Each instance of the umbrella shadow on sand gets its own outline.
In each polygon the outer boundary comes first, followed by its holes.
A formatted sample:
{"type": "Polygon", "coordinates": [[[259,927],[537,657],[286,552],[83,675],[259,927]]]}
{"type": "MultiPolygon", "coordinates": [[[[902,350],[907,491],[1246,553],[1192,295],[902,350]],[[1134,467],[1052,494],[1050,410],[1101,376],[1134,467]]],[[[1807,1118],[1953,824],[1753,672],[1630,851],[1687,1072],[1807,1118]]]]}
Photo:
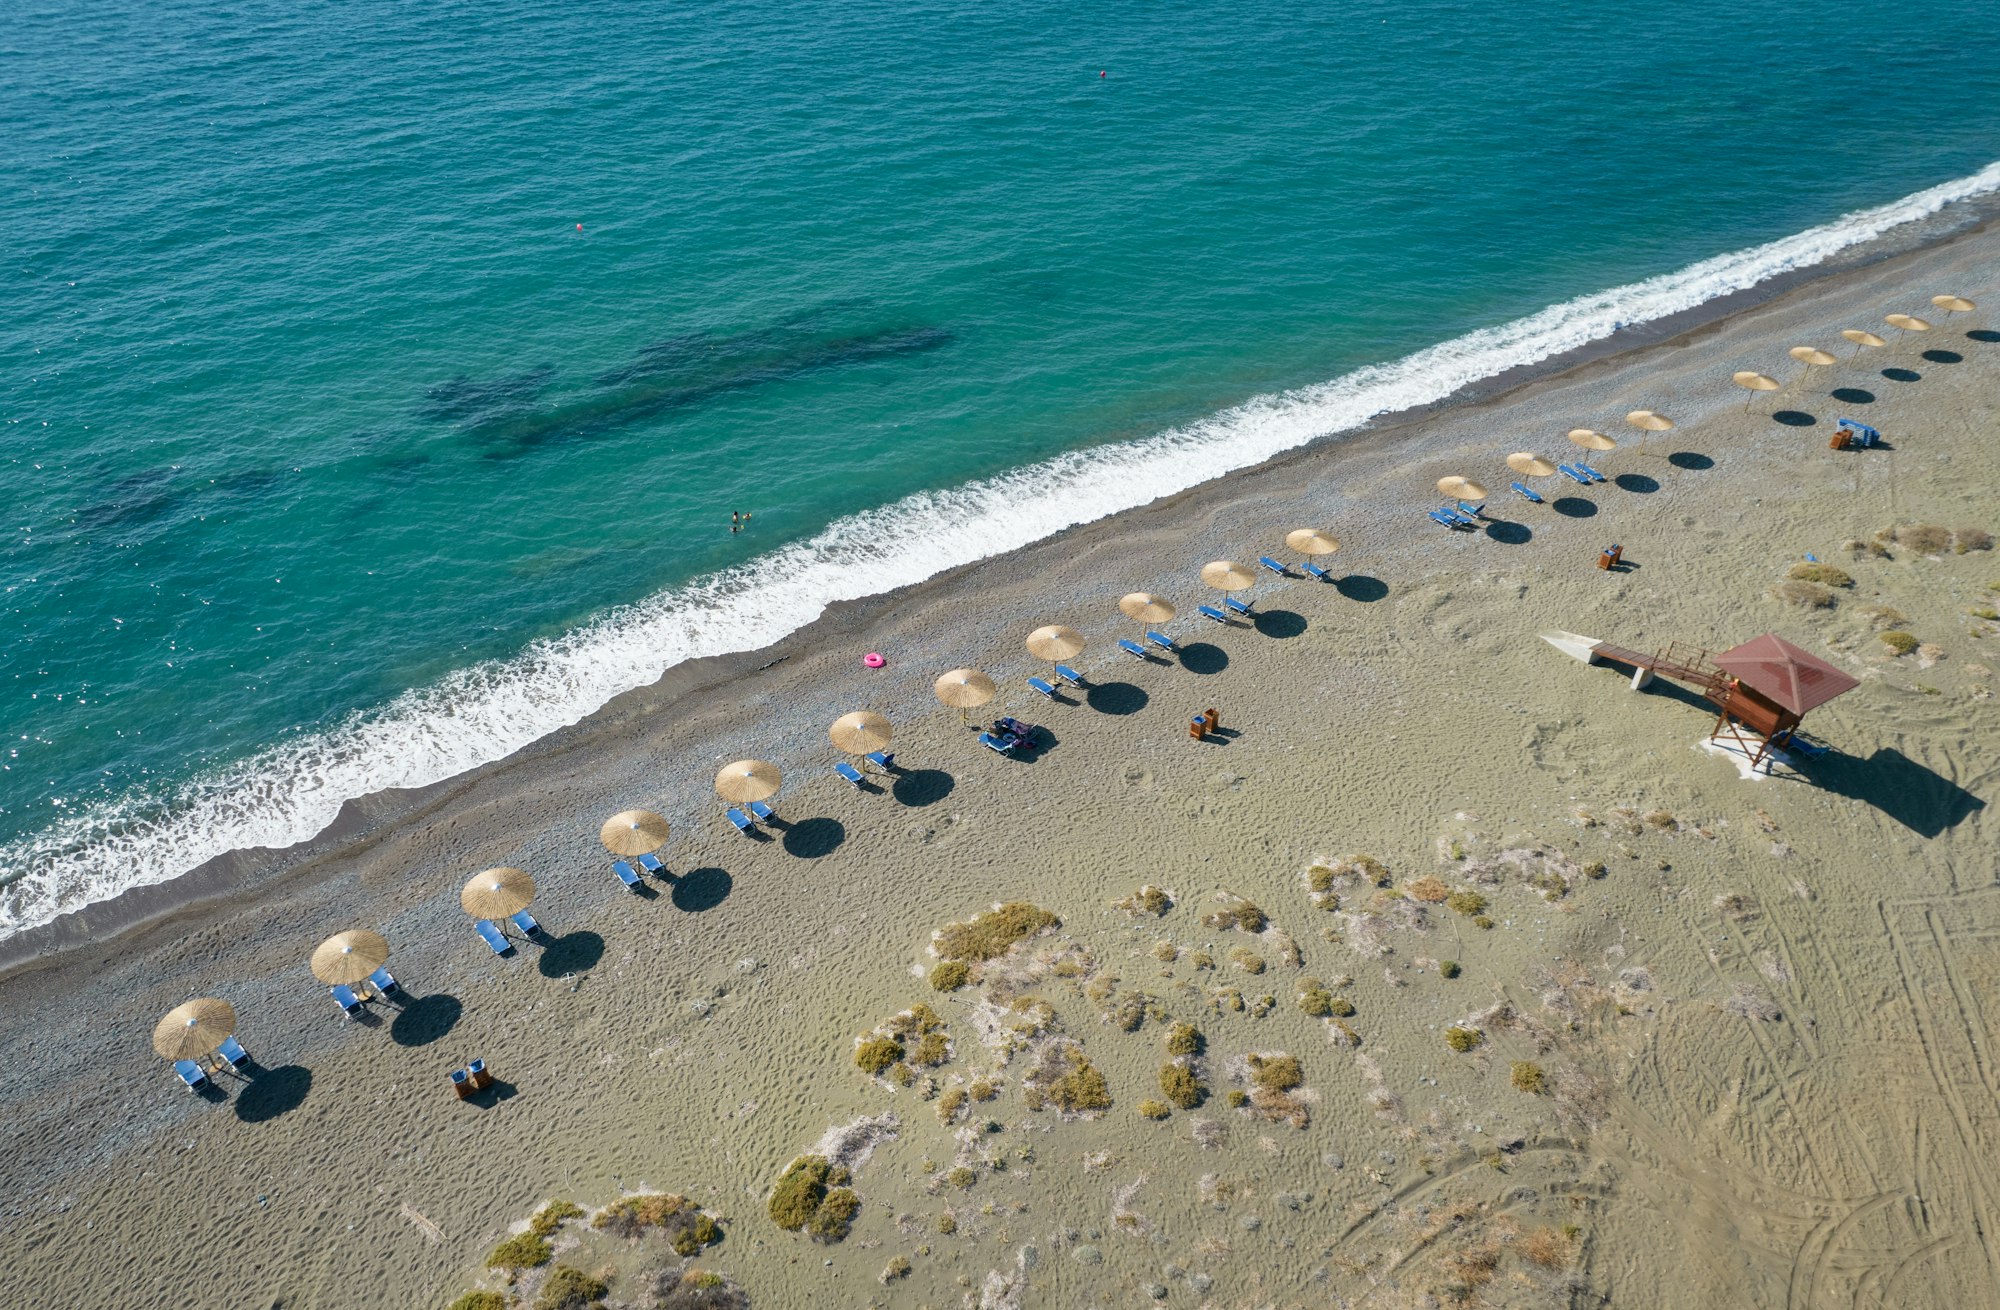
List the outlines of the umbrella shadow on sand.
{"type": "Polygon", "coordinates": [[[1806,427],[1816,425],[1818,420],[1811,414],[1802,411],[1789,409],[1776,411],[1770,416],[1773,421],[1789,427],[1806,427]]]}
{"type": "Polygon", "coordinates": [[[1117,716],[1124,716],[1139,712],[1150,702],[1150,696],[1144,689],[1133,683],[1119,681],[1106,683],[1092,682],[1085,694],[1087,704],[1096,712],[1117,716]]]}
{"type": "Polygon", "coordinates": [[[1260,610],[1252,616],[1253,627],[1263,636],[1280,639],[1286,639],[1299,636],[1307,631],[1309,624],[1304,616],[1290,610],[1260,610]]]}
{"type": "Polygon", "coordinates": [[[1485,529],[1485,534],[1489,539],[1502,544],[1515,545],[1527,544],[1533,539],[1534,533],[1526,524],[1505,520],[1488,520],[1485,529]]]}
{"type": "Polygon", "coordinates": [[[675,908],[687,912],[703,912],[721,904],[728,896],[733,886],[733,878],[724,870],[717,867],[703,867],[681,874],[674,883],[671,898],[675,908]]]}
{"type": "Polygon", "coordinates": [[[1701,471],[1711,469],[1715,466],[1715,460],[1706,454],[1690,451],[1679,451],[1668,456],[1668,461],[1674,468],[1690,471],[1701,471]]]}
{"type": "Polygon", "coordinates": [[[818,859],[830,854],[845,842],[845,828],[838,820],[828,817],[817,817],[789,825],[782,839],[782,845],[788,854],[797,858],[818,859]]]}
{"type": "Polygon", "coordinates": [[[309,1093],[313,1080],[312,1071],[300,1065],[288,1065],[272,1069],[258,1070],[247,1088],[237,1096],[235,1109],[238,1119],[244,1122],[263,1122],[276,1118],[297,1108],[309,1093]]]}
{"type": "Polygon", "coordinates": [[[1207,676],[1222,672],[1229,666],[1229,656],[1222,648],[1206,642],[1181,643],[1178,651],[1182,668],[1198,675],[1207,676]]]}
{"type": "Polygon", "coordinates": [[[588,931],[578,931],[547,940],[537,961],[539,971],[546,977],[559,978],[566,974],[588,969],[596,965],[604,954],[605,942],[601,935],[588,931]]]}
{"type": "Polygon", "coordinates": [[[903,771],[898,774],[890,789],[895,799],[907,807],[922,807],[937,803],[950,795],[955,788],[955,777],[947,771],[932,768],[903,771]]]}
{"type": "Polygon", "coordinates": [[[426,1045],[448,1034],[462,1015],[462,1003],[454,996],[447,994],[433,994],[412,1000],[402,1007],[390,1025],[390,1036],[400,1045],[412,1047],[426,1045]]]}
{"type": "Polygon", "coordinates": [[[1343,597],[1362,603],[1373,603],[1385,598],[1389,591],[1388,585],[1380,579],[1369,575],[1351,574],[1338,579],[1334,585],[1343,597]]]}

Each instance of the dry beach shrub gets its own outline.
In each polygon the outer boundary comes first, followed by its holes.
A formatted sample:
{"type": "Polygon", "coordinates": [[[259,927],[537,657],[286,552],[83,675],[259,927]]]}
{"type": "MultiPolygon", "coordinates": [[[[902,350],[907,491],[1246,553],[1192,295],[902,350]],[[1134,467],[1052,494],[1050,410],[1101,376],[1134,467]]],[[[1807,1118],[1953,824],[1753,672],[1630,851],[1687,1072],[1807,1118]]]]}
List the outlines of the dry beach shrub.
{"type": "Polygon", "coordinates": [[[1878,633],[1878,639],[1896,656],[1906,655],[1916,650],[1920,644],[1918,639],[1906,631],[1891,629],[1878,633]]]}
{"type": "Polygon", "coordinates": [[[1835,588],[1851,588],[1855,581],[1847,572],[1831,565],[1818,562],[1807,561],[1794,564],[1787,573],[1788,578],[1835,588]]]}
{"type": "Polygon", "coordinates": [[[941,959],[977,962],[992,960],[1004,955],[1021,941],[1060,925],[1061,919],[1051,912],[1026,902],[1011,902],[995,906],[992,910],[965,921],[948,924],[934,935],[933,949],[941,959]]]}
{"type": "Polygon", "coordinates": [[[1779,584],[1771,591],[1775,597],[1791,605],[1807,610],[1832,609],[1837,601],[1834,592],[1821,584],[1797,580],[1791,580],[1779,584]]]}
{"type": "Polygon", "coordinates": [[[1174,1105],[1182,1109],[1195,1109],[1206,1099],[1207,1090],[1193,1070],[1180,1062],[1171,1062],[1160,1066],[1159,1081],[1162,1092],[1174,1105]]]}
{"type": "Polygon", "coordinates": [[[1172,908],[1174,900],[1170,892],[1150,884],[1146,884],[1137,889],[1131,896],[1114,903],[1116,907],[1136,917],[1146,915],[1157,917],[1162,916],[1172,908]]]}
{"type": "Polygon", "coordinates": [[[586,1310],[589,1306],[602,1301],[608,1291],[608,1284],[603,1280],[571,1266],[559,1266],[551,1271],[534,1303],[536,1310],[586,1310]]]}
{"type": "Polygon", "coordinates": [[[1218,908],[1204,916],[1203,923],[1210,927],[1220,929],[1235,929],[1254,934],[1263,932],[1269,922],[1268,917],[1258,906],[1244,898],[1228,893],[1217,893],[1218,908]]]}
{"type": "Polygon", "coordinates": [[[1433,875],[1426,875],[1409,884],[1406,889],[1408,895],[1416,901],[1433,904],[1446,902],[1450,894],[1449,888],[1442,880],[1433,875]]]}

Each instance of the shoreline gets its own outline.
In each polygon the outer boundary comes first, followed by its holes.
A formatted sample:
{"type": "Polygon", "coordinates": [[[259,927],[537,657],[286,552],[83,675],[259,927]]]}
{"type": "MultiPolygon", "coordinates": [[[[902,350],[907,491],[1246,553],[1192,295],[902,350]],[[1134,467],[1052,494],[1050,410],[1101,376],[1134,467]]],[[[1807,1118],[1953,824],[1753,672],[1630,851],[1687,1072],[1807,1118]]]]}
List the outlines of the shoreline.
{"type": "MultiPolygon", "coordinates": [[[[687,667],[526,751],[424,795],[381,797],[370,830],[229,894],[0,979],[1,1088],[15,1176],[0,1299],[129,1305],[200,1285],[217,1304],[429,1305],[498,1280],[483,1258],[551,1198],[594,1208],[637,1190],[672,1190],[711,1209],[730,1237],[702,1259],[768,1304],[950,1305],[1011,1280],[1028,1308],[1154,1283],[1302,1305],[1395,1292],[1444,1300],[1464,1268],[1497,1268],[1527,1303],[1639,1299],[1673,1275],[1691,1304],[1782,1301],[1803,1255],[1848,1282],[1888,1267],[1926,1304],[1976,1300],[1991,1254],[1944,1238],[1983,1222],[1991,1131],[1976,1115],[1985,1022],[1950,998],[1984,993],[2000,903],[1987,884],[1996,734],[1994,553],[1869,543],[1896,523],[1991,533],[2000,333],[1961,323],[1801,384],[1785,350],[1951,291],[1992,302],[1997,228],[1795,285],[1719,321],[1348,441],[1333,440],[900,591],[842,605],[768,650],[687,667]],[[1862,681],[1805,725],[1830,751],[1798,772],[1749,781],[1701,747],[1714,716],[1682,690],[1575,663],[1536,638],[1554,626],[1646,650],[1674,640],[1714,649],[1775,630],[1862,681]],[[1491,501],[1483,533],[1444,532],[1422,516],[1440,474],[1489,476],[1510,448],[1556,455],[1578,421],[1611,430],[1642,405],[1681,425],[1593,460],[1613,480],[1491,501]],[[847,1241],[819,1246],[770,1222],[764,1200],[785,1163],[861,1119],[896,1125],[854,1175],[861,1208],[847,1241]],[[1203,561],[1252,558],[1306,524],[1340,535],[1334,583],[1261,581],[1255,622],[1218,627],[1193,616],[1203,561]],[[179,1089],[145,1039],[165,1009],[199,994],[228,1000],[257,1069],[205,1099],[179,1089]],[[1094,1118],[1037,1104],[1038,1054],[1017,1052],[993,1020],[1032,995],[1102,1075],[1113,1104],[1094,1118]],[[949,993],[929,982],[935,931],[1004,901],[1032,901],[1063,921],[949,993]],[[387,937],[406,999],[344,1020],[306,966],[315,941],[363,925],[387,937]],[[532,871],[546,939],[495,957],[470,930],[457,890],[470,870],[504,863],[532,871]],[[984,668],[1003,688],[990,710],[1041,721],[1045,749],[1011,761],[982,750],[931,693],[931,676],[960,663],[984,668]],[[951,1056],[905,1086],[861,1072],[854,1042],[921,999],[950,1030],[951,1056]],[[597,825],[631,805],[668,815],[667,878],[633,896],[611,878],[597,825]],[[826,724],[862,705],[891,717],[902,774],[861,792],[834,777],[826,724]],[[780,828],[740,837],[708,789],[719,764],[748,755],[781,764],[780,828]],[[1026,632],[1049,621],[1083,629],[1087,691],[1056,707],[1027,691],[1026,632]],[[1118,596],[1138,588],[1178,601],[1181,659],[1140,664],[1116,650],[1118,596]],[[1172,1022],[1198,1026],[1207,1102],[1150,1111],[1172,1022]],[[1306,1080],[1277,1120],[1234,1102],[1251,1062],[1283,1051],[1306,1080]],[[1824,607],[1776,595],[1808,552],[1853,573],[1824,607]],[[468,1107],[443,1075],[483,1057],[508,1091],[468,1107]],[[1884,450],[1829,451],[1834,417],[1860,414],[1889,438],[1884,450]],[[1751,365],[1793,382],[1749,413],[1729,374],[1751,365]],[[1232,736],[1190,742],[1185,715],[1214,705],[1232,736]],[[1263,933],[1216,920],[1233,895],[1262,906],[1263,933]],[[1125,909],[1141,882],[1166,890],[1164,911],[1125,909]],[[1610,541],[1626,547],[1627,571],[1591,567],[1610,541]]],[[[558,1256],[596,1269],[628,1248],[569,1232],[558,1256]]]]}
{"type": "Polygon", "coordinates": [[[1811,266],[1787,271],[1683,311],[1615,333],[1535,364],[1517,366],[1471,383],[1437,402],[1375,417],[1358,428],[1327,434],[1257,464],[1222,474],[1145,505],[1064,529],[1023,546],[955,567],[912,585],[830,605],[818,618],[769,645],[676,664],[654,683],[622,693],[584,719],[546,735],[514,753],[420,789],[381,791],[343,803],[335,820],[313,838],[288,848],[239,848],[172,879],[131,889],[0,940],[0,984],[210,911],[225,911],[283,891],[344,859],[360,859],[403,826],[434,819],[482,785],[639,730],[641,719],[673,713],[736,680],[819,651],[900,607],[932,604],[959,588],[972,572],[996,566],[1019,569],[1039,553],[1091,548],[1129,525],[1171,511],[1201,510],[1204,500],[1227,499],[1232,481],[1269,478],[1304,464],[1333,461],[1349,449],[1422,458],[1427,426],[1439,419],[1501,405],[1531,389],[1576,379],[1596,367],[1631,362],[1685,346],[1751,312],[1807,288],[1888,264],[1939,255],[1986,235],[2000,217],[2000,196],[1988,195],[1958,202],[1811,266]]]}

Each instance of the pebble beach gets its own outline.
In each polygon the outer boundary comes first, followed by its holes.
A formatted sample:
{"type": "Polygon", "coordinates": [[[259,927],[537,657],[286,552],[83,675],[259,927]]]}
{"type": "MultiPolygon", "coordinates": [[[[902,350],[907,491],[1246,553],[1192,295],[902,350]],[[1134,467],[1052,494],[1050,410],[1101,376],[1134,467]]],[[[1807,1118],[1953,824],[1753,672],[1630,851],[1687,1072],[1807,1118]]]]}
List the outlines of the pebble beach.
{"type": "Polygon", "coordinates": [[[844,604],[772,648],[693,663],[501,762],[424,791],[370,798],[305,849],[232,857],[166,896],[107,903],[20,939],[0,987],[0,1095],[9,1149],[0,1302],[19,1305],[444,1306],[469,1291],[534,1306],[565,1267],[599,1280],[608,1305],[1088,1306],[1980,1304],[1997,1278],[1989,1013],[2000,912],[1989,801],[2000,763],[1993,699],[1999,342],[1986,311],[1942,317],[1934,293],[1999,305],[2000,233],[1981,225],[1919,249],[1875,252],[1639,341],[1499,383],[884,596],[844,604]],[[1805,724],[1826,751],[1753,777],[1704,747],[1713,711],[1664,679],[1644,692],[1537,639],[1546,630],[1714,651],[1772,631],[1861,680],[1805,724]],[[190,1096],[145,1041],[160,1013],[210,994],[233,1004],[254,1069],[190,1096]],[[1276,554],[1299,526],[1337,535],[1331,582],[1264,576],[1247,622],[1205,621],[1202,564],[1276,554]],[[349,926],[384,933],[406,997],[345,1021],[305,968],[313,945],[349,926]],[[545,937],[496,958],[474,937],[458,888],[487,866],[530,869],[545,937]],[[1012,759],[982,749],[930,683],[964,665],[1000,684],[990,707],[1043,726],[1036,749],[1012,759]],[[781,1227],[772,1196],[800,1157],[829,1160],[859,1203],[834,1235],[781,1227]],[[667,816],[666,876],[632,895],[611,877],[598,825],[634,806],[667,816]],[[898,769],[856,789],[835,775],[826,725],[857,708],[892,720],[898,769]],[[779,765],[778,824],[747,838],[726,824],[711,779],[741,757],[779,765]],[[1509,451],[1567,460],[1572,427],[1614,433],[1591,487],[1540,478],[1541,506],[1507,491],[1509,451]],[[1084,632],[1083,689],[1054,705],[1028,689],[1027,632],[1056,622],[1084,632]],[[692,1255],[603,1217],[622,1198],[666,1192],[713,1221],[692,1255]],[[1134,660],[1116,601],[1133,590],[1172,598],[1177,656],[1134,660]],[[968,958],[933,934],[1008,905],[1045,911],[1020,938],[968,958]],[[1494,492],[1477,531],[1449,531],[1424,517],[1444,476],[1472,476],[1494,492]],[[495,1267],[488,1256],[556,1200],[546,1263],[495,1267]],[[453,1096],[446,1074],[480,1057],[499,1081],[473,1103],[453,1096]],[[1877,427],[1881,448],[1828,449],[1839,416],[1877,427]],[[1802,379],[1790,346],[1834,349],[1840,362],[1802,379]],[[1785,389],[1749,398],[1730,381],[1743,368],[1774,374],[1785,389]],[[1673,430],[1642,435],[1621,420],[1638,408],[1671,415],[1673,430]],[[1194,741],[1188,717],[1214,706],[1226,733],[1194,741]],[[899,1056],[871,1072],[857,1051],[892,1038],[899,1056]],[[1935,320],[1926,334],[1883,330],[1895,311],[1935,320]],[[1842,328],[1884,331],[1884,348],[1846,347],[1842,328]]]}

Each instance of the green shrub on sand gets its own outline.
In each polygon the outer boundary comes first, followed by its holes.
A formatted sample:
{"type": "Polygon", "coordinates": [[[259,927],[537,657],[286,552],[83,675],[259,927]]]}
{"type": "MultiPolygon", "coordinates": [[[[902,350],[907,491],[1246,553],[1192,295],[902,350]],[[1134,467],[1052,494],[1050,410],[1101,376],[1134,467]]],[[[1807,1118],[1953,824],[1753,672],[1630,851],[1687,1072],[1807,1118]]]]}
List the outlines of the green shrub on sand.
{"type": "Polygon", "coordinates": [[[794,1160],[774,1186],[767,1208],[772,1220],[781,1227],[793,1231],[805,1230],[816,1240],[830,1243],[844,1239],[860,1206],[859,1196],[846,1186],[849,1171],[832,1166],[823,1156],[805,1155],[794,1160]]]}
{"type": "Polygon", "coordinates": [[[506,1296],[498,1292],[483,1290],[465,1292],[450,1304],[449,1310],[506,1310],[507,1304],[506,1296]]]}
{"type": "Polygon", "coordinates": [[[705,1214],[696,1213],[692,1223],[674,1234],[671,1244],[676,1253],[684,1257],[692,1257],[721,1238],[721,1230],[712,1218],[705,1214]]]}
{"type": "Polygon", "coordinates": [[[1251,1072],[1251,1081],[1260,1088],[1273,1092],[1286,1092],[1301,1086],[1305,1082],[1298,1059],[1288,1055],[1265,1057],[1253,1054],[1246,1059],[1251,1072]]]}
{"type": "Polygon", "coordinates": [[[1061,921],[1057,915],[1029,903],[1009,902],[966,921],[948,924],[936,934],[933,945],[939,959],[978,962],[988,961],[1004,955],[1020,941],[1060,925],[1061,921]]]}
{"type": "Polygon", "coordinates": [[[1095,1065],[1079,1056],[1066,1073],[1049,1087],[1048,1096],[1064,1113],[1085,1113],[1106,1110],[1113,1104],[1105,1078],[1095,1065]]]}
{"type": "Polygon", "coordinates": [[[853,1219],[860,1207],[859,1195],[849,1188],[840,1187],[829,1190],[807,1227],[808,1233],[817,1241],[828,1244],[840,1241],[850,1233],[853,1219]]]}
{"type": "Polygon", "coordinates": [[[1480,893],[1469,890],[1461,890],[1452,893],[1446,900],[1447,906],[1455,912],[1468,916],[1475,916],[1483,913],[1487,906],[1486,898],[1480,893]]]}
{"type": "Polygon", "coordinates": [[[1221,906],[1204,917],[1203,922],[1208,926],[1219,929],[1235,929],[1254,934],[1263,932],[1269,923],[1268,916],[1254,903],[1235,895],[1225,895],[1221,906]]]}
{"type": "Polygon", "coordinates": [[[795,1159],[775,1185],[768,1204],[769,1217],[782,1228],[794,1231],[803,1229],[818,1209],[826,1194],[830,1165],[824,1157],[808,1155],[795,1159]]]}
{"type": "Polygon", "coordinates": [[[1141,1101],[1137,1107],[1138,1113],[1143,1117],[1153,1120],[1161,1120],[1170,1116],[1171,1110],[1167,1105],[1157,1100],[1148,1098],[1141,1101]]]}
{"type": "Polygon", "coordinates": [[[586,1310],[591,1305],[602,1302],[609,1289],[605,1282],[570,1266],[557,1266],[548,1276],[535,1302],[535,1310],[586,1310]]]}
{"type": "Polygon", "coordinates": [[[903,1046],[892,1038],[874,1037],[863,1041],[857,1047],[854,1058],[858,1067],[872,1075],[879,1076],[903,1058],[905,1051],[903,1046]]]}
{"type": "Polygon", "coordinates": [[[1483,1042],[1485,1036],[1479,1030],[1463,1026],[1452,1026],[1446,1030],[1445,1037],[1446,1044],[1453,1050],[1460,1053],[1470,1052],[1483,1042]]]}
{"type": "Polygon", "coordinates": [[[1330,1017],[1333,1012],[1334,995],[1315,980],[1302,980],[1297,995],[1297,1003],[1301,1011],[1309,1017],[1330,1017]]]}
{"type": "Polygon", "coordinates": [[[519,1269],[537,1267],[547,1263],[553,1257],[553,1249],[548,1241],[532,1232],[525,1232],[509,1238],[498,1245],[488,1256],[486,1261],[487,1267],[499,1269],[519,1269]]]}
{"type": "Polygon", "coordinates": [[[1114,904],[1133,916],[1146,915],[1155,917],[1162,916],[1173,907],[1173,900],[1165,890],[1150,884],[1146,884],[1137,889],[1131,896],[1114,904]]]}
{"type": "Polygon", "coordinates": [[[1193,1055],[1199,1053],[1204,1043],[1201,1033],[1194,1025],[1183,1022],[1176,1022],[1169,1029],[1165,1039],[1165,1047],[1170,1055],[1193,1055]]]}
{"type": "Polygon", "coordinates": [[[1537,1094],[1543,1090],[1545,1083],[1545,1074],[1539,1065],[1525,1060],[1512,1063],[1510,1075],[1512,1085],[1524,1093],[1537,1094]]]}
{"type": "Polygon", "coordinates": [[[1916,637],[1907,632],[1899,630],[1889,630],[1878,634],[1878,639],[1886,645],[1897,656],[1909,654],[1917,648],[1920,643],[1916,637]]]}
{"type": "Polygon", "coordinates": [[[1164,1095],[1176,1106],[1183,1109],[1192,1109],[1198,1107],[1206,1097],[1206,1090],[1192,1070],[1179,1063],[1162,1064],[1159,1073],[1159,1084],[1164,1095]]]}
{"type": "Polygon", "coordinates": [[[582,1217],[585,1212],[578,1206],[566,1200],[551,1201],[533,1216],[529,1224],[529,1231],[539,1237],[549,1237],[567,1220],[582,1217]]]}
{"type": "Polygon", "coordinates": [[[947,960],[941,962],[933,968],[929,976],[930,985],[939,992],[951,992],[963,987],[969,980],[970,973],[969,966],[962,960],[947,960]]]}

